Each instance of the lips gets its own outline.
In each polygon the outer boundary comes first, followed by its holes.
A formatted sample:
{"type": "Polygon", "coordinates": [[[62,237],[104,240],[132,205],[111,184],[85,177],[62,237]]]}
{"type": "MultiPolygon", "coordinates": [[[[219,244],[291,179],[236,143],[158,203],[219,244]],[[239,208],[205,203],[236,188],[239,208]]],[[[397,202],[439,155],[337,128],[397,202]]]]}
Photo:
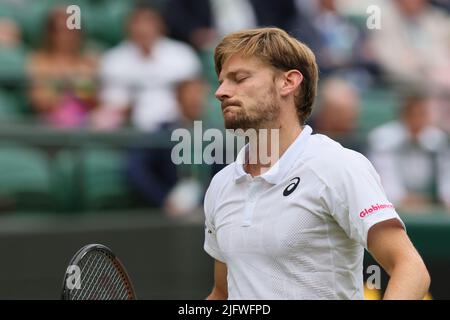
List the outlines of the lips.
{"type": "Polygon", "coordinates": [[[222,109],[223,113],[224,112],[228,111],[233,108],[237,108],[239,107],[234,105],[230,105],[222,109]]]}
{"type": "Polygon", "coordinates": [[[230,101],[223,103],[221,107],[222,107],[222,111],[225,112],[226,109],[232,107],[236,107],[236,108],[240,107],[240,103],[238,102],[233,101],[230,101]]]}

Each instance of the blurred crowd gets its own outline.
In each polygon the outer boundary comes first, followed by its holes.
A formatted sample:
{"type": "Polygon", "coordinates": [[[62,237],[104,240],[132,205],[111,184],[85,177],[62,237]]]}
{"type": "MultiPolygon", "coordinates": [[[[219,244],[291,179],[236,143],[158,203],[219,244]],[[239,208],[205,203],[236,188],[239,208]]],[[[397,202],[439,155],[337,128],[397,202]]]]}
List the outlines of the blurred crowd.
{"type": "MultiPolygon", "coordinates": [[[[214,47],[227,32],[260,26],[276,26],[284,29],[312,48],[317,57],[321,79],[315,111],[309,123],[316,132],[326,134],[346,146],[361,152],[370,158],[378,171],[389,198],[397,206],[411,212],[423,212],[428,205],[442,205],[450,208],[450,7],[448,1],[434,0],[375,0],[380,9],[380,28],[368,28],[367,21],[369,14],[365,10],[375,1],[347,0],[176,0],[133,1],[111,0],[74,0],[69,2],[54,0],[0,0],[0,120],[10,122],[19,119],[58,128],[115,131],[125,127],[137,129],[147,134],[178,128],[190,128],[195,120],[202,120],[214,127],[222,126],[220,110],[212,95],[217,85],[212,58],[214,47]],[[66,7],[70,4],[78,4],[81,10],[81,29],[68,29],[66,7]]],[[[170,150],[166,148],[134,148],[126,151],[124,170],[129,184],[149,205],[161,208],[172,214],[183,214],[200,205],[204,187],[191,174],[183,173],[170,161],[170,150]]]]}

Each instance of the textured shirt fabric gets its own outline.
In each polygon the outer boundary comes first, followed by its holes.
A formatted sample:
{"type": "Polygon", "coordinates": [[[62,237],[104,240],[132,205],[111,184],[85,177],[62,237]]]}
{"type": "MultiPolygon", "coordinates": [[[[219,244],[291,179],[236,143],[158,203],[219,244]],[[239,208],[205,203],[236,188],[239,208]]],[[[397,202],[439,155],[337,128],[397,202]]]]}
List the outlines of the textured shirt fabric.
{"type": "Polygon", "coordinates": [[[345,148],[324,135],[314,134],[309,126],[305,126],[301,133],[271,169],[259,176],[253,177],[245,172],[242,165],[246,146],[241,150],[235,162],[227,166],[214,177],[206,193],[204,206],[206,218],[204,250],[211,256],[227,265],[228,299],[363,299],[363,255],[369,229],[378,222],[394,218],[403,223],[385,195],[378,175],[370,163],[363,155],[345,148]]]}

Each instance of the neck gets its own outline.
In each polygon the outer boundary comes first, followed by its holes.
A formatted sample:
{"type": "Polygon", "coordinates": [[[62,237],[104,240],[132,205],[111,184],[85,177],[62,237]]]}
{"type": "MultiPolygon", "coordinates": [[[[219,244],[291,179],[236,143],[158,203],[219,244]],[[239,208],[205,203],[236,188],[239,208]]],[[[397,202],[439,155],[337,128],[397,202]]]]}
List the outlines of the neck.
{"type": "Polygon", "coordinates": [[[244,166],[244,170],[254,176],[258,176],[269,170],[281,157],[302,131],[300,124],[296,120],[295,123],[290,123],[286,122],[286,125],[280,124],[276,126],[257,130],[254,138],[250,137],[249,147],[248,151],[249,153],[244,166]]]}
{"type": "Polygon", "coordinates": [[[71,59],[77,56],[78,52],[74,50],[56,49],[52,50],[54,51],[50,51],[52,56],[57,59],[71,59]]]}
{"type": "Polygon", "coordinates": [[[144,43],[141,41],[132,40],[132,42],[138,50],[143,57],[147,57],[151,55],[152,51],[153,51],[154,43],[153,41],[149,41],[144,43]]]}
{"type": "Polygon", "coordinates": [[[138,47],[140,52],[142,56],[146,57],[150,56],[151,52],[151,46],[149,45],[139,45],[138,47]]]}

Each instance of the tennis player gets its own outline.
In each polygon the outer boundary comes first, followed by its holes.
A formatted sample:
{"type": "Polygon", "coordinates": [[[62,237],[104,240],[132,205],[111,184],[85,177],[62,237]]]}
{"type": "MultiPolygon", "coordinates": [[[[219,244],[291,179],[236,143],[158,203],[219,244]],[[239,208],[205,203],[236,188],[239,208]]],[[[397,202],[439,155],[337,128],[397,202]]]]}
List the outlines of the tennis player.
{"type": "Polygon", "coordinates": [[[313,133],[305,121],[311,112],[317,88],[318,70],[314,55],[309,48],[278,28],[261,28],[228,34],[215,49],[215,64],[220,84],[215,94],[221,103],[225,126],[229,129],[277,129],[279,136],[277,148],[279,159],[266,166],[257,161],[248,162],[252,141],[242,149],[234,162],[215,175],[206,193],[204,206],[206,218],[204,250],[215,259],[214,286],[207,299],[363,299],[363,256],[365,247],[390,276],[384,299],[422,299],[429,288],[430,278],[423,261],[406,234],[404,225],[384,192],[378,175],[368,160],[361,154],[343,147],[326,136],[313,133]]]}

